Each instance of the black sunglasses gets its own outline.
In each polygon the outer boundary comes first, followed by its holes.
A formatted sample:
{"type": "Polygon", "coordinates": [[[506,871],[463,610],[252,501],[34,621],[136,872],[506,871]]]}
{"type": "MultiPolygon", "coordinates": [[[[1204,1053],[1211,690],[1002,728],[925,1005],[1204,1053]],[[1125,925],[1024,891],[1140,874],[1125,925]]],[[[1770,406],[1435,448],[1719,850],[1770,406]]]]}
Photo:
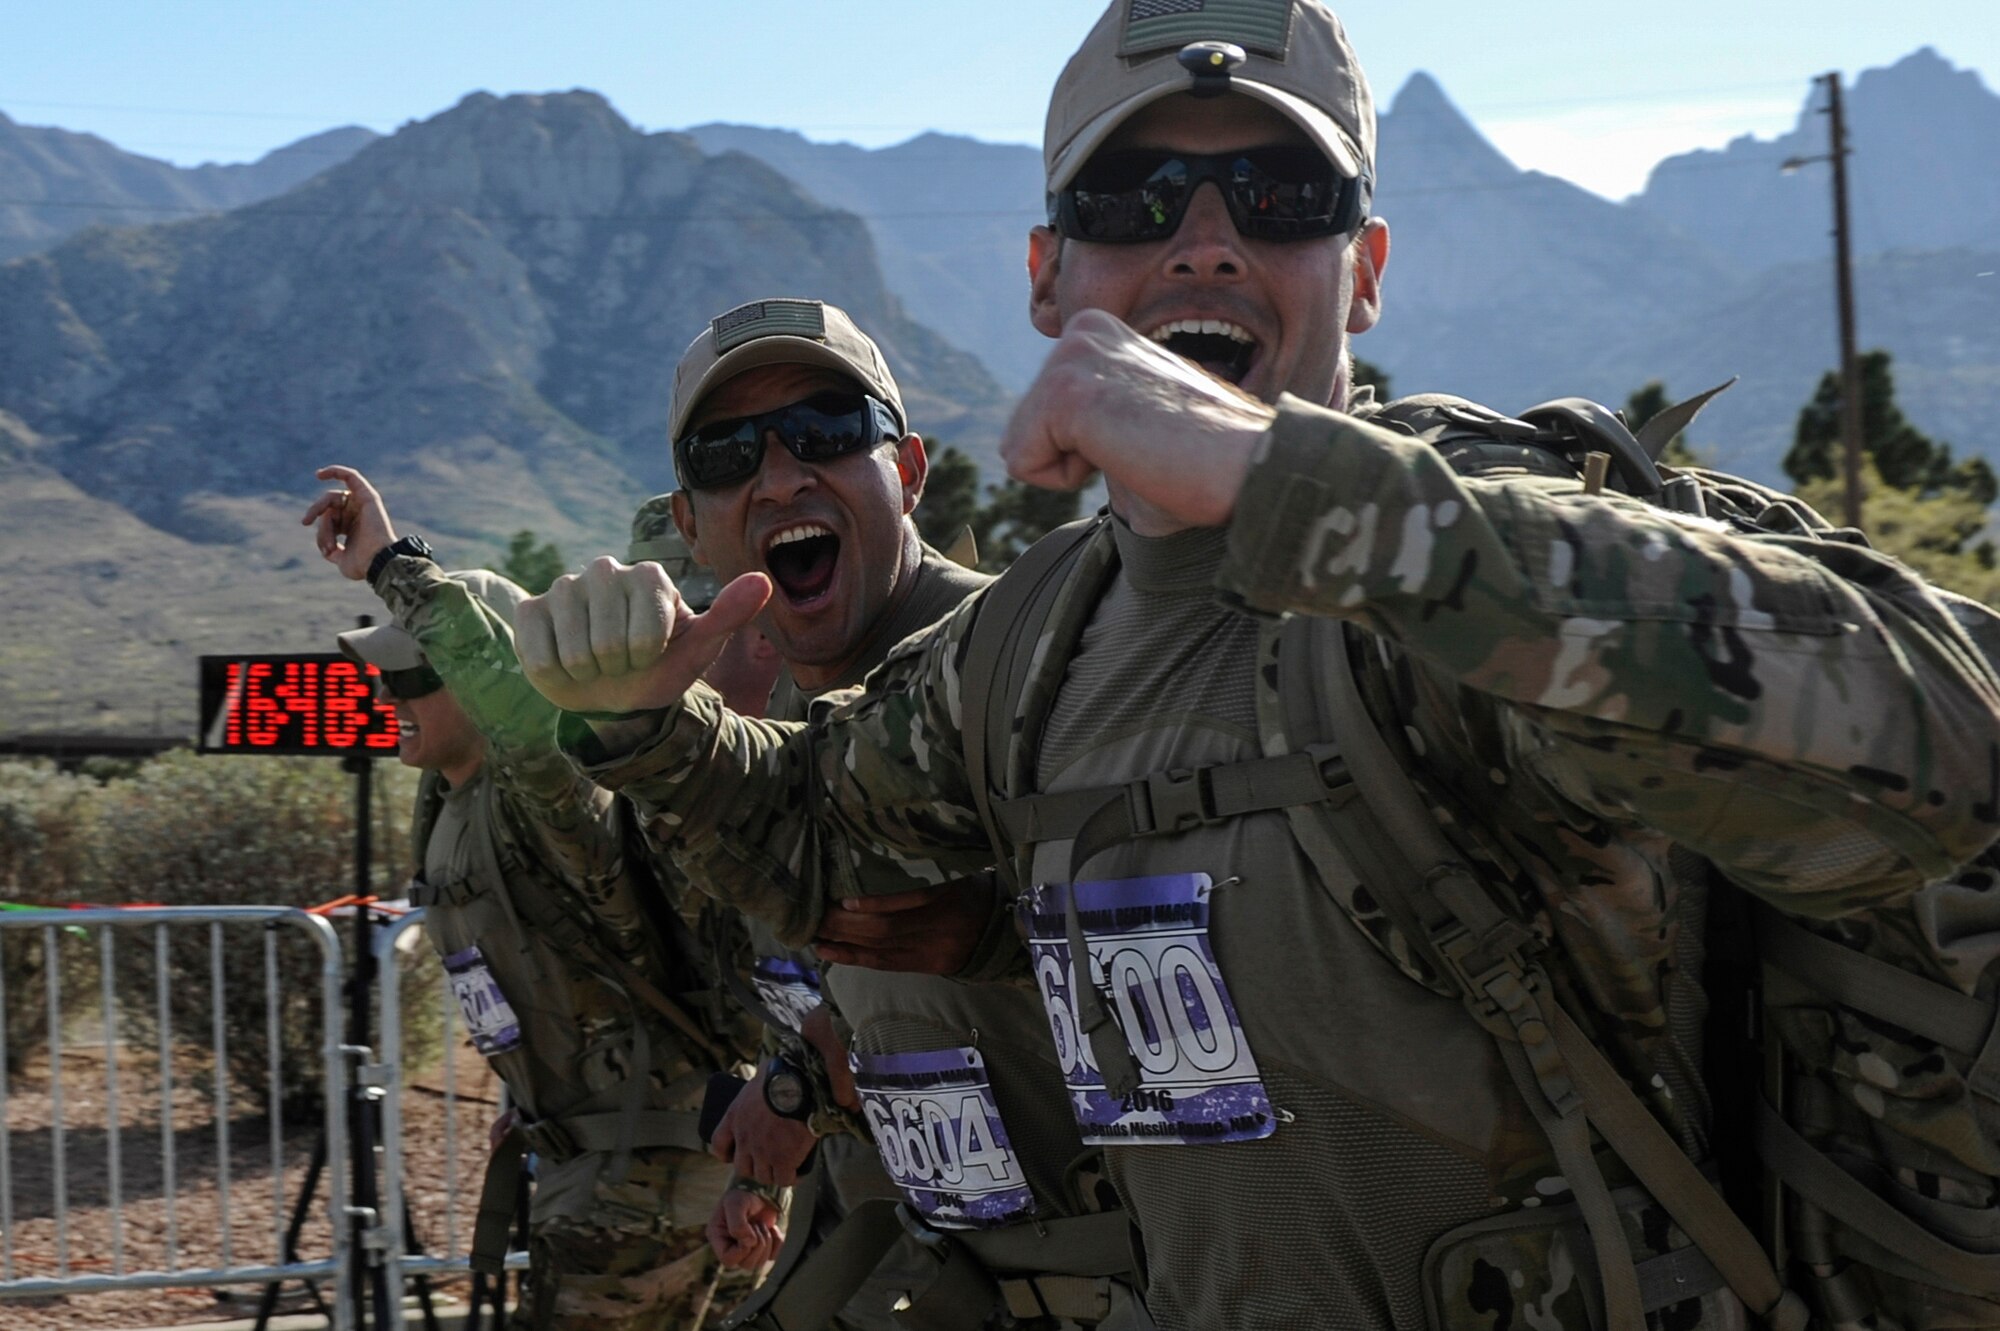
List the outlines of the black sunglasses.
{"type": "Polygon", "coordinates": [[[1306,145],[1274,145],[1229,153],[1206,155],[1144,149],[1099,153],[1087,163],[1069,187],[1048,196],[1050,226],[1066,238],[1102,243],[1141,243],[1169,238],[1178,228],[1198,186],[1212,180],[1220,190],[1237,231],[1248,239],[1294,241],[1346,234],[1359,225],[1369,202],[1366,179],[1342,177],[1322,151],[1306,145]]]}
{"type": "Polygon", "coordinates": [[[405,701],[423,697],[444,687],[443,679],[427,663],[403,670],[388,670],[378,668],[377,683],[380,693],[385,694],[392,700],[405,701]]]}
{"type": "Polygon", "coordinates": [[[689,432],[674,444],[675,463],[680,484],[686,489],[709,489],[733,485],[754,476],[762,465],[767,434],[774,433],[795,458],[808,463],[827,462],[902,436],[902,430],[892,409],[871,395],[826,391],[784,407],[750,416],[714,421],[689,432]]]}

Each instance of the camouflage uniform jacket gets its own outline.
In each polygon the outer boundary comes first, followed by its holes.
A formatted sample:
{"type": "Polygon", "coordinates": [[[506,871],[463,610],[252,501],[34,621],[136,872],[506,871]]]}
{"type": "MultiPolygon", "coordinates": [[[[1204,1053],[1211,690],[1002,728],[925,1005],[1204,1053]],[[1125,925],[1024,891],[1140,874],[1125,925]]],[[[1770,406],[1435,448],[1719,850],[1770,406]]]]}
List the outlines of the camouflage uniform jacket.
{"type": "MultiPolygon", "coordinates": [[[[1495,757],[1524,779],[1506,805],[1474,801],[1545,858],[1551,892],[1603,872],[1634,886],[1654,879],[1622,851],[1594,851],[1579,840],[1693,848],[1744,886],[1798,914],[1826,918],[1900,899],[1971,860],[2000,832],[2000,616],[1929,587],[1896,561],[1846,544],[1743,534],[1556,479],[1457,477],[1426,445],[1287,397],[1239,498],[1218,593],[1261,614],[1308,613],[1348,619],[1395,645],[1430,704],[1417,727],[1451,743],[1426,768],[1486,778],[1495,757]]],[[[932,631],[901,643],[860,693],[821,701],[810,728],[733,717],[703,685],[664,713],[651,739],[613,758],[581,735],[568,747],[584,770],[634,799],[650,829],[712,892],[770,920],[788,943],[809,942],[824,904],[857,886],[883,892],[970,875],[992,859],[963,772],[957,658],[981,603],[977,596],[932,631]],[[839,826],[840,842],[821,841],[816,817],[839,826]]],[[[1611,958],[1633,953],[1632,921],[1588,916],[1575,922],[1611,958]]],[[[1041,686],[1060,684],[1060,668],[1043,668],[1041,686]]]]}
{"type": "MultiPolygon", "coordinates": [[[[1410,750],[1440,818],[1528,902],[1536,929],[1566,955],[1606,1044],[1680,1139],[1699,1154],[1708,1128],[1698,1096],[1673,1096],[1683,1046],[1669,1037],[1667,1013],[1687,1009],[1686,902],[1668,857],[1683,848],[1785,909],[1822,918],[1893,906],[1978,853],[1992,838],[2000,692],[1988,663],[2000,647],[2000,626],[1987,611],[1929,590],[1897,564],[1850,545],[1733,531],[1549,478],[1457,476],[1423,443],[1288,399],[1247,479],[1215,585],[1225,600],[1264,616],[1300,612],[1348,619],[1383,640],[1410,750]]],[[[820,874],[871,887],[873,858],[900,859],[904,875],[941,882],[990,858],[963,772],[958,671],[977,600],[926,639],[906,643],[865,687],[800,732],[728,717],[702,689],[667,714],[652,742],[591,770],[632,794],[686,864],[794,937],[810,933],[823,899],[820,874]],[[835,862],[812,828],[802,785],[842,831],[847,861],[835,862]]],[[[1091,615],[1088,602],[1057,611],[1037,649],[1022,716],[1045,715],[1065,676],[1058,643],[1091,615]]],[[[1427,979],[1373,905],[1359,894],[1336,903],[1379,954],[1421,987],[1427,979]]],[[[1525,1132],[1493,1185],[1530,1206],[1543,1149],[1525,1132]]],[[[1286,751],[1274,668],[1256,671],[1258,738],[1265,753],[1286,751]]],[[[1075,582],[1101,589],[1115,555],[1107,538],[1088,551],[1075,582]]],[[[1007,739],[1018,791],[1033,789],[1034,743],[1007,739]]],[[[1137,1203],[1153,1255],[1153,1218],[1137,1203]]]]}
{"type": "MultiPolygon", "coordinates": [[[[628,866],[612,795],[578,776],[554,746],[555,711],[527,684],[512,653],[511,632],[485,605],[426,558],[398,557],[387,564],[375,585],[399,624],[414,637],[489,745],[480,772],[460,790],[449,790],[431,839],[427,931],[443,956],[475,946],[518,1020],[519,1040],[489,1059],[529,1120],[558,1120],[577,1114],[615,1114],[626,1107],[631,1078],[644,1078],[643,1109],[698,1109],[708,1066],[673,1027],[623,992],[615,979],[560,948],[530,920],[559,893],[582,902],[599,923],[596,938],[670,994],[687,986],[670,969],[628,866]]],[[[611,1163],[608,1151],[544,1162],[534,1197],[536,1223],[559,1215],[605,1222],[604,1207],[645,1210],[655,1223],[700,1224],[728,1177],[719,1163],[681,1151],[651,1149],[645,1177],[674,1179],[668,1195],[636,1200],[600,1176],[611,1163]]]]}
{"type": "MultiPolygon", "coordinates": [[[[970,1046],[978,1047],[992,1079],[992,1093],[1041,1215],[1069,1215],[1086,1208],[1087,1199],[1077,1196],[1065,1172],[1084,1150],[1067,1111],[1058,1068],[1051,1057],[1041,1005],[1031,992],[1016,986],[970,985],[943,978],[847,967],[827,967],[824,977],[828,1005],[844,1044],[862,1055],[899,1055],[970,1046]]],[[[818,690],[802,690],[785,674],[773,695],[772,715],[779,720],[802,720],[822,700],[858,684],[905,639],[944,618],[992,578],[965,570],[927,549],[918,585],[846,677],[818,690]]]]}

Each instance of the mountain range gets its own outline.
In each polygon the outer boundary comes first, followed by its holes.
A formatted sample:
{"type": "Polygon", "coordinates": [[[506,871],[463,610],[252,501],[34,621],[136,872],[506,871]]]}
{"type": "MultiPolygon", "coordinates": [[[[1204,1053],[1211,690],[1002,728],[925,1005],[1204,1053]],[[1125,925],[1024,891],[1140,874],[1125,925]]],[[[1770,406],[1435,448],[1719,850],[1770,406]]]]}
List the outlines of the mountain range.
{"type": "Polygon", "coordinates": [[[56,128],[22,126],[0,112],[0,262],[49,247],[67,235],[93,224],[127,226],[183,219],[192,215],[230,209],[277,195],[342,162],[379,135],[355,125],[314,134],[245,164],[208,164],[188,169],[121,150],[99,137],[56,128]]]}
{"type": "MultiPolygon", "coordinates": [[[[521,527],[557,541],[572,558],[619,547],[633,502],[669,482],[662,432],[670,367],[706,318],[740,300],[781,292],[820,295],[845,306],[883,343],[921,429],[967,448],[996,477],[990,450],[1008,406],[1047,350],[1027,324],[1023,234],[1042,213],[1037,151],[935,133],[876,151],[740,124],[642,134],[593,92],[502,97],[482,93],[385,138],[356,127],[326,132],[242,166],[173,167],[70,131],[1,124],[0,393],[0,560],[15,607],[0,655],[0,733],[84,717],[101,729],[187,716],[191,652],[315,649],[373,600],[319,568],[296,525],[316,464],[351,461],[381,481],[401,525],[424,531],[453,563],[485,562],[521,527]]],[[[1823,119],[1810,99],[1791,134],[1662,161],[1642,192],[1619,204],[1512,163],[1421,73],[1382,112],[1378,206],[1394,236],[1383,323],[1356,344],[1404,392],[1445,389],[1510,409],[1577,392],[1614,403],[1651,378],[1684,395],[1741,374],[1695,430],[1721,464],[1773,480],[1796,413],[1834,356],[1824,165],[1781,175],[1785,160],[1825,152],[1823,119]]],[[[1919,426],[1979,453],[2000,401],[2000,182],[1975,166],[2000,159],[2000,97],[1929,49],[1862,76],[1850,90],[1862,344],[1893,350],[1904,409],[1919,426]]]]}
{"type": "MultiPolygon", "coordinates": [[[[329,572],[298,568],[311,552],[296,523],[318,464],[347,461],[377,479],[402,523],[425,532],[452,563],[480,563],[524,527],[578,555],[621,548],[635,503],[671,484],[664,428],[673,364],[711,315],[763,294],[809,291],[846,307],[880,342],[915,417],[990,447],[1007,399],[978,362],[909,318],[886,289],[863,223],[813,200],[762,162],[739,153],[705,154],[686,135],[639,133],[593,92],[498,98],[484,93],[373,144],[279,197],[166,225],[81,230],[50,249],[0,266],[0,410],[10,422],[3,460],[13,651],[29,636],[56,668],[19,669],[0,652],[0,730],[86,679],[107,634],[79,640],[72,624],[119,616],[136,632],[163,609],[148,565],[164,557],[202,569],[175,613],[231,627],[227,641],[204,638],[205,650],[246,651],[278,641],[324,646],[317,606],[361,607],[329,572]],[[119,538],[157,537],[153,550],[125,542],[117,574],[79,574],[78,514],[116,515],[119,538]],[[231,613],[245,589],[286,586],[294,604],[257,592],[258,615],[231,613]]],[[[147,693],[188,668],[177,653],[156,653],[152,668],[123,667],[123,680],[147,693]]]]}
{"type": "MultiPolygon", "coordinates": [[[[1799,409],[1837,358],[1826,166],[1781,173],[1784,161],[1828,152],[1822,92],[1812,88],[1793,131],[1772,141],[1743,136],[1722,150],[1687,153],[1658,163],[1642,193],[1615,203],[1548,174],[1519,169],[1488,141],[1429,74],[1414,74],[1380,112],[1377,213],[1389,220],[1393,240],[1383,320],[1355,349],[1390,374],[1397,392],[1450,391],[1514,411],[1557,396],[1586,395],[1616,404],[1652,378],[1681,396],[1742,377],[1699,421],[1695,439],[1723,465],[1774,482],[1799,409]]],[[[1985,439],[2000,409],[2000,174],[2000,95],[1929,47],[1864,74],[1847,90],[1861,346],[1892,350],[1904,408],[1920,428],[2000,459],[1985,439]]],[[[874,152],[767,129],[709,124],[689,131],[701,144],[755,153],[812,192],[861,214],[883,253],[891,286],[918,316],[977,352],[1007,388],[1024,388],[1047,348],[1026,323],[1020,233],[1039,216],[1040,162],[1036,149],[931,135],[874,152]]]]}

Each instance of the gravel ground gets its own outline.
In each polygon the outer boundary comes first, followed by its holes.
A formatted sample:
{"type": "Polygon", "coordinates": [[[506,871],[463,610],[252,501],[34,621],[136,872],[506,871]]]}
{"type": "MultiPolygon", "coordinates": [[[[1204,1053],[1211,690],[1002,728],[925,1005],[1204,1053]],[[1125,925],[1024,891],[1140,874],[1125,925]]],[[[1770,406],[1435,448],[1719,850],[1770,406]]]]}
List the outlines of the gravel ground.
{"type": "MultiPolygon", "coordinates": [[[[46,1057],[8,1079],[1,1146],[12,1197],[12,1219],[0,1214],[0,1280],[71,1274],[197,1269],[223,1264],[264,1264],[277,1259],[283,1229],[304,1185],[319,1124],[288,1124],[281,1138],[282,1199],[273,1185],[269,1124],[258,1092],[245,1088],[232,1100],[227,1128],[227,1235],[221,1222],[224,1175],[213,1092],[192,1084],[202,1053],[178,1052],[171,1112],[174,1187],[165,1190],[158,1061],[151,1051],[121,1046],[117,1062],[120,1132],[109,1132],[106,1055],[102,1043],[63,1049],[61,1154],[53,1130],[56,1091],[46,1057]],[[110,1206],[115,1148],[122,1208],[110,1206]],[[58,1160],[67,1221],[57,1222],[58,1160]]],[[[403,1095],[407,1184],[415,1232],[433,1254],[469,1243],[489,1120],[498,1112],[499,1085],[481,1058],[465,1045],[453,1054],[459,1107],[448,1112],[443,1065],[419,1070],[403,1095]],[[455,1204],[448,1183],[458,1178],[455,1204]]],[[[0,1322],[10,1331],[174,1325],[254,1315],[260,1289],[202,1287],[124,1291],[0,1303],[0,1322]]],[[[324,1177],[298,1247],[306,1261],[331,1254],[324,1177]]],[[[297,1311],[313,1306],[301,1285],[287,1285],[279,1311],[297,1311]]],[[[463,1281],[447,1285],[447,1291],[464,1297],[463,1281]]]]}

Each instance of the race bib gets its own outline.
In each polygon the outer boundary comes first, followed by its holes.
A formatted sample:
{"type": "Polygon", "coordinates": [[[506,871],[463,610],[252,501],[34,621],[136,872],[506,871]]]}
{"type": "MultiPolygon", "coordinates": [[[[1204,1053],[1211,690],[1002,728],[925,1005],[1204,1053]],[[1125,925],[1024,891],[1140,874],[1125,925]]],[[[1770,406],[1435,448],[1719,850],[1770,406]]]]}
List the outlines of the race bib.
{"type": "Polygon", "coordinates": [[[478,947],[473,945],[444,958],[443,963],[476,1049],[489,1058],[521,1047],[521,1036],[517,1017],[489,970],[478,947]]]}
{"type": "Polygon", "coordinates": [[[1089,977],[1107,996],[1116,1022],[1140,1069],[1140,1085],[1129,1097],[1113,1097],[1107,1090],[1081,1026],[1067,927],[1068,885],[1043,885],[1021,899],[1018,910],[1083,1142],[1094,1145],[1207,1144],[1264,1138],[1276,1130],[1274,1112],[1211,947],[1208,932],[1212,881],[1205,873],[1077,883],[1075,887],[1080,920],[1087,941],[1089,977]]]}
{"type": "Polygon", "coordinates": [[[993,1101],[989,1078],[979,1051],[968,1048],[901,1054],[850,1054],[850,1062],[863,1110],[885,1169],[917,1211],[929,1222],[942,1228],[982,1228],[1003,1225],[1033,1212],[1033,1198],[993,1101]]]}
{"type": "Polygon", "coordinates": [[[795,1034],[800,1032],[805,1017],[821,1003],[820,978],[815,968],[782,956],[758,956],[754,962],[751,976],[753,988],[767,1011],[795,1034]]]}

